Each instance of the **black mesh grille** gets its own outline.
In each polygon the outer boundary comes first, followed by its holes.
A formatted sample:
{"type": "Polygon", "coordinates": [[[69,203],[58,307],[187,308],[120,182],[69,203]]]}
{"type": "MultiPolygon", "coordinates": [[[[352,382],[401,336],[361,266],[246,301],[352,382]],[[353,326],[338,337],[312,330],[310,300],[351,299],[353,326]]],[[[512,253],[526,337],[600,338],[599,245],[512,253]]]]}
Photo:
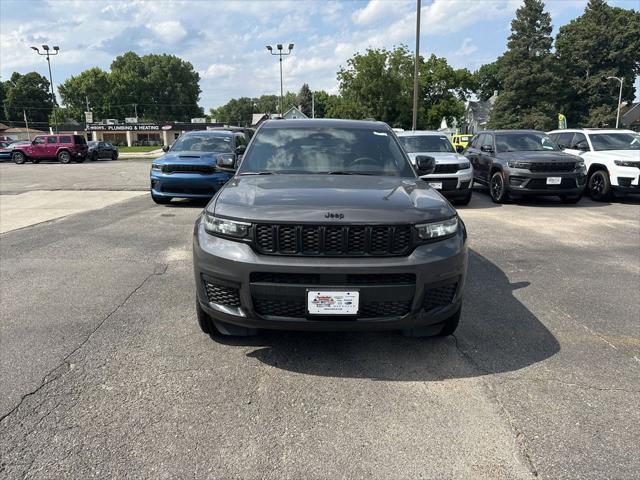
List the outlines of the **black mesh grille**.
{"type": "MultiPolygon", "coordinates": [[[[307,313],[304,298],[269,298],[261,297],[253,299],[255,311],[260,315],[265,316],[277,316],[284,317],[303,318],[307,317],[307,313]]],[[[411,304],[411,300],[405,301],[390,301],[368,302],[361,304],[359,313],[356,317],[363,318],[372,318],[397,317],[405,315],[410,312],[411,304]]]]}
{"type": "Polygon", "coordinates": [[[303,299],[287,299],[265,298],[254,298],[253,302],[255,310],[259,315],[268,316],[275,316],[301,318],[306,316],[306,307],[303,299]]]}
{"type": "Polygon", "coordinates": [[[445,174],[456,173],[458,170],[458,164],[436,164],[435,168],[433,173],[440,174],[445,174]]]}
{"type": "Polygon", "coordinates": [[[546,190],[569,189],[577,188],[576,178],[562,178],[561,184],[551,185],[547,185],[546,178],[536,178],[530,180],[525,186],[525,188],[534,189],[546,190]]]}
{"type": "Polygon", "coordinates": [[[367,233],[365,227],[350,227],[348,233],[348,244],[347,248],[349,253],[364,253],[366,250],[366,235],[367,233]]]}
{"type": "Polygon", "coordinates": [[[303,253],[316,253],[320,252],[320,238],[321,236],[320,227],[316,226],[302,226],[302,249],[303,253]]]}
{"type": "Polygon", "coordinates": [[[456,281],[443,286],[427,289],[424,296],[423,307],[426,310],[430,310],[439,307],[449,305],[453,302],[458,286],[458,282],[456,281]]]}
{"type": "Polygon", "coordinates": [[[256,249],[262,254],[297,255],[356,256],[363,255],[377,255],[382,256],[405,255],[410,252],[413,241],[413,231],[410,225],[390,226],[353,226],[331,225],[326,226],[314,225],[282,225],[256,224],[254,236],[256,249]]]}
{"type": "Polygon", "coordinates": [[[533,172],[572,172],[575,168],[575,162],[532,162],[530,166],[529,170],[533,172]]]}
{"type": "Polygon", "coordinates": [[[204,279],[204,284],[209,302],[232,307],[239,307],[240,303],[239,290],[236,288],[214,284],[204,279]]]}
{"type": "Polygon", "coordinates": [[[469,181],[462,181],[460,187],[460,189],[468,189],[470,185],[471,182],[469,181]]]}
{"type": "Polygon", "coordinates": [[[215,168],[213,166],[201,165],[191,165],[174,164],[170,165],[162,165],[162,173],[193,173],[210,174],[215,172],[215,168]]]}
{"type": "Polygon", "coordinates": [[[213,196],[216,192],[216,189],[211,187],[207,187],[189,186],[191,187],[176,186],[169,183],[163,183],[162,186],[161,191],[165,193],[183,194],[200,195],[209,195],[213,196]]]}
{"type": "Polygon", "coordinates": [[[411,305],[411,301],[381,301],[377,302],[370,302],[366,303],[361,306],[359,316],[364,318],[389,317],[396,317],[405,315],[410,312],[411,305]]]}
{"type": "Polygon", "coordinates": [[[261,249],[265,252],[275,252],[274,231],[270,225],[256,225],[256,240],[261,249]]]}

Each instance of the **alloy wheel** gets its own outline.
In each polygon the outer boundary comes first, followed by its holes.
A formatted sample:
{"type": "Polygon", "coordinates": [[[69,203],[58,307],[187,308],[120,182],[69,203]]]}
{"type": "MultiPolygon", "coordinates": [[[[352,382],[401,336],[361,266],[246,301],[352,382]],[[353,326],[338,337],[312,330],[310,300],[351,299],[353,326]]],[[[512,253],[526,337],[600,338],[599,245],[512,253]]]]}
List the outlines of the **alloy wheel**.
{"type": "Polygon", "coordinates": [[[500,199],[502,194],[503,187],[503,183],[501,175],[497,174],[492,177],[491,182],[491,194],[494,199],[500,199]]]}

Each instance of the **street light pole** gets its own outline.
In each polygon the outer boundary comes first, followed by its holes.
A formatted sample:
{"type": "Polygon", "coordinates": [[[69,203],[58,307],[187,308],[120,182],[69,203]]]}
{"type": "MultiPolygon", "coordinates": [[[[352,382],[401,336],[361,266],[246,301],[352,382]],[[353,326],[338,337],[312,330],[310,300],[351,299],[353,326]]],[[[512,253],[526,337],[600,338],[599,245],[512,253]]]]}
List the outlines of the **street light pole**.
{"type": "Polygon", "coordinates": [[[56,104],[54,90],[54,86],[52,78],[52,73],[51,69],[50,56],[54,56],[58,54],[60,50],[58,46],[53,46],[52,49],[55,53],[51,53],[52,51],[48,45],[42,45],[42,49],[43,49],[45,53],[41,53],[37,47],[30,47],[35,51],[39,54],[37,55],[45,56],[48,63],[48,67],[50,82],[51,92],[52,106],[53,110],[52,110],[55,129],[56,133],[58,133],[58,129],[57,116],[55,110],[56,104]]]}
{"type": "Polygon", "coordinates": [[[619,97],[617,111],[616,125],[616,129],[618,128],[619,124],[620,113],[621,101],[623,85],[623,82],[624,78],[617,77],[613,76],[610,76],[606,78],[609,80],[614,79],[620,82],[619,97]]]}
{"type": "Polygon", "coordinates": [[[283,114],[283,84],[282,61],[282,57],[290,55],[294,46],[293,42],[288,45],[288,52],[283,52],[283,44],[277,44],[276,46],[277,52],[274,53],[272,45],[267,45],[266,47],[270,54],[275,56],[279,56],[280,72],[280,116],[284,115],[283,114]]]}
{"type": "Polygon", "coordinates": [[[417,6],[416,33],[416,49],[415,53],[414,76],[414,86],[413,105],[412,128],[415,131],[417,127],[418,93],[419,83],[419,52],[420,30],[420,22],[421,4],[421,0],[417,0],[417,6]]]}

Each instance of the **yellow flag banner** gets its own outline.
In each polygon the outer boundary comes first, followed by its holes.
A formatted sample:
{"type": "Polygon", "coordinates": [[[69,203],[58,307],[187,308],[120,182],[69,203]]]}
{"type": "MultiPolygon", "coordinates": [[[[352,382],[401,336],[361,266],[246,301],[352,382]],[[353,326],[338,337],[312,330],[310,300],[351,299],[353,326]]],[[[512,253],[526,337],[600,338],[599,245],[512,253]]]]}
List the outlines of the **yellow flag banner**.
{"type": "Polygon", "coordinates": [[[561,129],[566,129],[567,127],[567,121],[565,115],[564,115],[561,113],[559,113],[558,116],[558,128],[561,129]]]}

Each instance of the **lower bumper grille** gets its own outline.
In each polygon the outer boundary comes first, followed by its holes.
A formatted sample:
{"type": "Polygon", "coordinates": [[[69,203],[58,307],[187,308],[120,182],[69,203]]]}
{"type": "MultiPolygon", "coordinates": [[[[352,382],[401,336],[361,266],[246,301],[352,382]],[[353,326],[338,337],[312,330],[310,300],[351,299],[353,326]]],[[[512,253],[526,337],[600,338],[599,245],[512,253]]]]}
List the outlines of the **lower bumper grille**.
{"type": "Polygon", "coordinates": [[[209,187],[191,187],[173,186],[169,184],[163,184],[161,190],[164,193],[184,194],[201,195],[209,195],[213,196],[216,192],[215,188],[209,187]]]}
{"type": "Polygon", "coordinates": [[[428,311],[440,307],[446,306],[452,304],[454,300],[458,287],[458,281],[453,282],[439,287],[431,288],[426,290],[423,302],[423,309],[428,311]]]}
{"type": "MultiPolygon", "coordinates": [[[[297,318],[303,318],[307,317],[306,303],[304,297],[298,298],[284,298],[280,299],[272,298],[254,298],[253,300],[255,311],[262,316],[275,316],[297,318]]],[[[411,300],[404,300],[402,301],[374,301],[361,303],[359,314],[357,316],[360,318],[377,318],[400,317],[409,313],[411,308],[411,300]]]]}
{"type": "Polygon", "coordinates": [[[208,280],[203,280],[205,289],[209,302],[231,307],[240,307],[240,300],[239,291],[237,288],[215,284],[208,280]]]}

